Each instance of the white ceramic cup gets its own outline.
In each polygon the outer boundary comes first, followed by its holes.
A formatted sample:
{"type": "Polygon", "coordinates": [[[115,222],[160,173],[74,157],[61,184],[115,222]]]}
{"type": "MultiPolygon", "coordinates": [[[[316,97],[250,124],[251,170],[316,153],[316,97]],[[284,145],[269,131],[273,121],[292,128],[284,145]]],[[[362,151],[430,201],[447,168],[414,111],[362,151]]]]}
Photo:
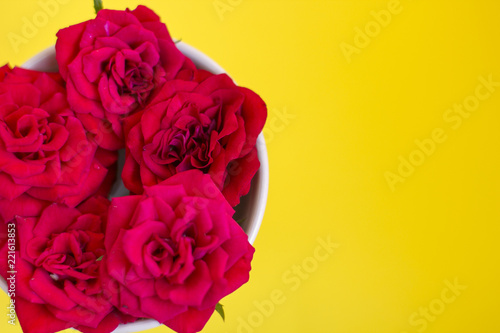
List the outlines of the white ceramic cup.
{"type": "MultiPolygon", "coordinates": [[[[246,196],[242,198],[241,203],[234,209],[236,210],[235,219],[242,221],[241,225],[248,236],[249,241],[253,244],[256,238],[262,222],[267,201],[267,197],[269,185],[269,166],[266,146],[263,134],[260,134],[257,141],[257,145],[258,157],[261,165],[259,170],[253,179],[250,191],[246,196]]],[[[224,69],[203,53],[183,42],[178,42],[177,46],[182,53],[193,61],[198,68],[207,70],[215,74],[225,73],[224,69]]],[[[58,68],[55,56],[55,47],[50,47],[28,60],[22,67],[28,69],[51,72],[57,72],[58,68]]],[[[141,319],[136,322],[119,326],[113,333],[129,333],[152,329],[161,324],[152,319],[141,319]]],[[[128,195],[128,192],[121,181],[121,177],[117,177],[117,180],[112,189],[111,193],[111,197],[117,197],[128,195]]],[[[124,158],[124,151],[121,151],[119,161],[119,174],[121,174],[124,158]]],[[[7,286],[4,280],[0,276],[0,287],[6,292],[7,286]]]]}

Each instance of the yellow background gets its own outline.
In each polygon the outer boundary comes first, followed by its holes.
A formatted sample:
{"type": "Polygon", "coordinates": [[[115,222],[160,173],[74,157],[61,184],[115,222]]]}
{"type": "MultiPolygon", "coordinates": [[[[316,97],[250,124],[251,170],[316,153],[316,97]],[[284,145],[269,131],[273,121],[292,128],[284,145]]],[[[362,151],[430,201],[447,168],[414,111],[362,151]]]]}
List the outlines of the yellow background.
{"type": "MultiPolygon", "coordinates": [[[[494,0],[458,1],[401,0],[389,23],[377,30],[372,13],[391,7],[392,1],[230,0],[142,0],[162,17],[174,36],[203,51],[227,70],[240,84],[256,90],[269,104],[269,120],[265,131],[268,142],[271,181],[267,211],[257,240],[251,282],[224,300],[227,323],[214,315],[203,332],[336,332],[340,333],[465,332],[500,333],[499,241],[500,231],[500,130],[500,86],[456,129],[443,118],[454,104],[473,97],[481,76],[500,83],[500,3],[494,0]],[[384,175],[398,172],[400,158],[420,157],[415,140],[427,140],[438,127],[447,137],[426,160],[392,190],[384,175]],[[369,45],[362,45],[348,60],[340,45],[356,45],[357,30],[370,29],[369,45]],[[318,239],[329,240],[339,245],[331,254],[319,249],[318,239]],[[468,287],[453,294],[449,282],[468,287]],[[432,307],[428,320],[418,313],[432,307]],[[215,5],[226,6],[224,12],[217,12],[215,5]]],[[[56,30],[93,17],[91,0],[65,0],[54,17],[15,50],[8,38],[10,32],[22,36],[23,18],[30,20],[42,9],[36,0],[2,1],[0,20],[0,63],[20,64],[55,41],[56,30]]],[[[105,8],[121,9],[138,5],[139,0],[107,0],[105,8]]],[[[0,316],[0,332],[22,332],[7,324],[7,316],[0,316]]],[[[0,296],[0,308],[6,308],[8,298],[0,296]]],[[[150,331],[154,333],[170,331],[164,327],[150,331]]]]}

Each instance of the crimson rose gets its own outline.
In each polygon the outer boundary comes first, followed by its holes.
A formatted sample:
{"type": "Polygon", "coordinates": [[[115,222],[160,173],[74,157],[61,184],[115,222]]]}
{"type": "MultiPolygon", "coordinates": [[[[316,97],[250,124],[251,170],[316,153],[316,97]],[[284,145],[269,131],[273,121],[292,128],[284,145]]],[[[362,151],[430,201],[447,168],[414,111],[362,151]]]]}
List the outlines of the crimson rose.
{"type": "Polygon", "coordinates": [[[124,127],[126,135],[126,159],[122,177],[125,186],[133,193],[142,193],[144,186],[151,186],[178,173],[192,169],[197,169],[209,174],[214,182],[232,206],[236,206],[240,202],[240,197],[249,191],[252,179],[260,165],[257,155],[256,140],[264,125],[267,115],[266,105],[260,97],[249,89],[236,86],[226,74],[214,75],[201,71],[194,81],[173,80],[166,83],[144,110],[129,117],[124,120],[124,127]]]}
{"type": "MultiPolygon", "coordinates": [[[[108,333],[115,329],[124,319],[107,300],[109,296],[103,294],[100,278],[101,259],[104,254],[104,238],[105,220],[109,203],[105,198],[90,198],[77,208],[71,208],[64,205],[53,204],[48,207],[37,217],[28,217],[18,216],[9,223],[11,230],[15,230],[17,234],[15,271],[17,271],[15,301],[19,321],[24,333],[50,333],[73,327],[83,332],[108,333]]],[[[7,258],[7,246],[5,230],[0,236],[2,258],[7,258]]],[[[8,279],[6,261],[0,260],[0,272],[4,278],[8,279]]],[[[2,224],[2,229],[6,230],[6,225],[2,224]]]]}
{"type": "Polygon", "coordinates": [[[17,68],[11,69],[5,65],[0,71],[0,198],[12,200],[25,193],[38,199],[64,203],[73,207],[100,190],[102,185],[106,183],[106,192],[110,182],[107,169],[116,162],[116,153],[98,150],[92,138],[86,131],[67,104],[64,83],[57,73],[44,73],[17,68]]]}
{"type": "Polygon", "coordinates": [[[248,281],[254,250],[242,228],[232,218],[234,212],[210,178],[198,170],[190,170],[176,175],[157,185],[145,188],[144,195],[127,196],[113,199],[110,208],[105,238],[106,255],[104,259],[108,271],[102,270],[105,289],[118,283],[118,293],[112,293],[111,301],[121,312],[137,317],[153,318],[180,333],[189,333],[201,330],[212,314],[218,301],[248,281]]]}
{"type": "Polygon", "coordinates": [[[56,47],[56,56],[61,74],[67,83],[69,102],[89,131],[96,133],[105,128],[107,123],[111,124],[113,132],[105,134],[100,145],[108,149],[116,149],[123,145],[121,118],[143,106],[165,81],[173,79],[182,68],[194,68],[193,63],[179,51],[172,40],[166,27],[155,13],[145,6],[139,6],[133,11],[100,10],[95,19],[81,23],[59,31],[56,47]]]}

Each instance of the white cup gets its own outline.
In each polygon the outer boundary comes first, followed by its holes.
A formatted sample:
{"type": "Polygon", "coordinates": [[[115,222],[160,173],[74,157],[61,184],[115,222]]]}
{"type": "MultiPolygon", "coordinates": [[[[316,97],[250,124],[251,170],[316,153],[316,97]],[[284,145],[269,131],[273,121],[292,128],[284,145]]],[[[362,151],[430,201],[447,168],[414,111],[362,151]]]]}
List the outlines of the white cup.
{"type": "MultiPolygon", "coordinates": [[[[241,203],[235,208],[236,212],[235,219],[242,221],[241,225],[248,236],[249,241],[253,244],[256,238],[262,222],[266,206],[269,184],[269,168],[266,144],[262,133],[258,137],[257,144],[258,157],[261,165],[259,170],[253,179],[249,193],[241,199],[241,203]]],[[[203,53],[183,42],[178,42],[177,46],[182,53],[193,61],[198,68],[207,70],[215,74],[225,73],[224,69],[203,53]]],[[[58,68],[55,55],[55,48],[52,46],[34,56],[25,63],[22,67],[28,69],[51,72],[56,72],[58,68]]],[[[161,324],[152,319],[141,319],[136,322],[119,326],[113,333],[129,333],[151,329],[161,324]]],[[[118,175],[117,180],[112,189],[110,196],[114,197],[129,195],[121,180],[118,175]]],[[[121,174],[124,158],[124,151],[120,151],[119,174],[121,174]]],[[[4,280],[0,276],[0,287],[6,292],[7,286],[4,280]]]]}

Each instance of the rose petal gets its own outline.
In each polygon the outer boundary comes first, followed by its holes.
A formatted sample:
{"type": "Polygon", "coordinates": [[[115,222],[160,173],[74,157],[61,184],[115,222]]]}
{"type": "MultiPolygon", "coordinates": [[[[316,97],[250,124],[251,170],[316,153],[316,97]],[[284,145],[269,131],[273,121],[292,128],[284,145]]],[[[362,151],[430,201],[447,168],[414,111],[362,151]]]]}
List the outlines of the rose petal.
{"type": "Polygon", "coordinates": [[[107,313],[97,313],[93,312],[81,307],[77,306],[69,310],[65,310],[54,306],[48,305],[47,307],[52,314],[58,319],[71,323],[73,327],[77,325],[82,325],[91,327],[96,328],[103,319],[107,313]]]}
{"type": "Polygon", "coordinates": [[[110,21],[120,26],[136,25],[140,25],[139,19],[138,21],[135,16],[131,15],[128,11],[114,10],[103,9],[97,14],[97,18],[107,21],[110,21]]]}
{"type": "Polygon", "coordinates": [[[110,127],[108,122],[102,119],[95,118],[94,116],[86,114],[78,114],[77,117],[82,123],[86,130],[90,132],[94,135],[94,140],[96,144],[105,149],[113,151],[123,148],[124,144],[123,140],[115,134],[113,130],[110,127]]]}
{"type": "MultiPolygon", "coordinates": [[[[88,140],[85,131],[81,122],[77,118],[73,117],[68,117],[66,121],[65,127],[68,131],[69,135],[65,143],[64,147],[60,150],[59,155],[62,162],[67,162],[78,154],[84,151],[88,150],[88,140]]],[[[85,159],[89,159],[88,157],[85,159]]]]}
{"type": "Polygon", "coordinates": [[[66,196],[60,201],[70,207],[75,207],[83,201],[93,195],[99,191],[101,185],[105,179],[108,171],[95,159],[90,167],[90,170],[86,179],[81,181],[81,183],[75,188],[74,188],[77,192],[77,194],[72,196],[66,196]]]}
{"type": "Polygon", "coordinates": [[[156,175],[145,165],[144,161],[141,161],[140,166],[140,171],[141,181],[144,187],[145,186],[149,186],[157,184],[159,181],[156,175]]]}
{"type": "Polygon", "coordinates": [[[67,67],[71,61],[75,58],[78,52],[78,47],[79,41],[85,29],[88,21],[75,25],[71,26],[67,28],[59,30],[57,34],[56,51],[56,57],[60,72],[63,77],[66,78],[68,72],[67,67]]]}
{"type": "Polygon", "coordinates": [[[109,313],[104,319],[100,321],[99,325],[95,328],[88,327],[86,326],[82,326],[80,325],[75,327],[75,329],[84,333],[106,333],[113,332],[118,326],[121,322],[121,321],[118,315],[114,313],[109,313]]]}
{"type": "Polygon", "coordinates": [[[155,45],[149,42],[145,42],[135,49],[135,53],[136,52],[140,55],[140,59],[144,62],[148,64],[151,68],[157,65],[160,59],[160,56],[155,45]]]}
{"type": "MultiPolygon", "coordinates": [[[[93,47],[88,47],[82,49],[73,61],[68,65],[69,74],[66,80],[67,82],[71,81],[78,90],[78,93],[84,98],[91,100],[98,100],[99,94],[95,82],[89,80],[87,73],[84,72],[86,63],[85,62],[87,56],[92,53],[93,47]]],[[[78,106],[72,105],[75,110],[79,112],[78,106]]],[[[68,91],[74,88],[68,87],[68,91]]],[[[72,104],[70,99],[69,101],[71,105],[72,104]]]]}
{"type": "Polygon", "coordinates": [[[203,261],[199,260],[194,262],[195,270],[182,285],[178,286],[170,292],[170,299],[176,304],[196,307],[201,305],[206,294],[212,285],[212,281],[210,278],[210,273],[206,263],[203,261]]]}
{"type": "Polygon", "coordinates": [[[241,172],[232,175],[228,175],[229,179],[225,181],[227,185],[224,188],[222,192],[228,201],[230,205],[235,206],[240,203],[240,197],[247,194],[249,192],[251,184],[251,180],[259,169],[260,165],[258,158],[256,147],[250,151],[249,154],[233,162],[237,164],[241,170],[241,172]]]}
{"type": "Polygon", "coordinates": [[[8,85],[8,89],[9,95],[13,103],[17,104],[19,106],[24,106],[39,107],[41,103],[41,93],[39,89],[30,84],[11,84],[13,85],[8,85]]]}
{"type": "Polygon", "coordinates": [[[55,318],[45,306],[27,301],[20,297],[16,297],[16,310],[20,324],[24,333],[51,333],[61,331],[72,327],[72,324],[55,318]]]}
{"type": "Polygon", "coordinates": [[[91,297],[87,295],[80,290],[76,288],[74,284],[66,280],[64,283],[64,290],[70,299],[77,303],[78,305],[87,309],[92,313],[109,313],[112,308],[111,304],[101,298],[91,297]]]}
{"type": "Polygon", "coordinates": [[[33,231],[33,235],[40,237],[48,237],[52,234],[58,234],[64,232],[76,219],[81,214],[78,210],[54,203],[45,209],[39,219],[36,226],[33,231]]]}
{"type": "MultiPolygon", "coordinates": [[[[20,160],[12,153],[7,152],[0,149],[0,169],[5,172],[9,174],[13,177],[27,177],[35,175],[40,174],[44,171],[46,167],[44,165],[29,163],[20,160]]],[[[31,185],[30,183],[26,185],[31,185]]]]}
{"type": "MultiPolygon", "coordinates": [[[[8,200],[0,200],[0,214],[5,221],[9,221],[8,217],[13,215],[7,211],[11,211],[15,212],[17,210],[8,202],[17,198],[31,188],[27,184],[26,186],[15,184],[10,176],[0,171],[0,197],[8,199],[8,200]]],[[[16,207],[23,206],[21,205],[16,205],[16,207]]]]}
{"type": "Polygon", "coordinates": [[[264,101],[254,92],[246,88],[239,87],[239,90],[245,94],[245,100],[242,107],[241,112],[242,115],[245,120],[245,128],[247,140],[243,149],[242,154],[247,154],[255,145],[258,135],[261,133],[267,118],[267,107],[264,101]]]}
{"type": "Polygon", "coordinates": [[[80,93],[71,77],[68,77],[67,81],[67,94],[68,102],[76,113],[91,114],[95,117],[100,119],[104,118],[105,111],[102,105],[97,100],[87,98],[80,93]]]}
{"type": "Polygon", "coordinates": [[[150,9],[148,7],[141,5],[139,5],[136,9],[130,12],[133,15],[142,23],[147,22],[155,22],[160,20],[159,16],[150,9]]]}
{"type": "Polygon", "coordinates": [[[141,318],[142,317],[148,317],[148,315],[143,312],[141,308],[141,302],[145,300],[141,300],[127,289],[126,287],[120,286],[119,299],[120,297],[119,303],[114,305],[121,311],[126,314],[141,318]]]}
{"type": "MultiPolygon", "coordinates": [[[[23,299],[28,301],[31,303],[43,304],[44,302],[32,289],[29,284],[33,276],[34,270],[35,272],[35,267],[28,262],[21,259],[16,262],[16,268],[17,272],[16,279],[16,299],[23,299]]],[[[21,254],[18,252],[16,252],[16,256],[20,259],[21,254]]]]}
{"type": "MultiPolygon", "coordinates": [[[[245,144],[246,140],[246,136],[244,120],[239,116],[237,120],[238,127],[231,135],[225,147],[225,157],[226,163],[236,159],[241,156],[242,150],[245,144]]],[[[231,170],[227,170],[231,174],[231,170]]]]}
{"type": "Polygon", "coordinates": [[[125,187],[133,193],[137,193],[139,194],[143,192],[143,189],[140,174],[140,170],[139,166],[131,155],[132,154],[126,154],[125,161],[121,176],[125,187]]]}
{"type": "MultiPolygon", "coordinates": [[[[139,142],[148,143],[152,142],[154,136],[160,129],[161,123],[169,103],[166,102],[155,105],[147,109],[147,112],[144,112],[141,119],[138,120],[138,125],[130,129],[130,137],[127,138],[127,143],[129,147],[139,142]]],[[[140,145],[143,146],[144,144],[140,145]]]]}
{"type": "Polygon", "coordinates": [[[161,300],[155,297],[149,297],[141,300],[141,310],[150,317],[162,323],[186,311],[188,307],[181,305],[179,305],[167,300],[161,300]]]}
{"type": "Polygon", "coordinates": [[[214,312],[215,308],[215,304],[214,306],[203,310],[199,310],[195,308],[188,308],[188,310],[179,314],[172,319],[163,322],[165,325],[177,332],[182,333],[193,333],[201,331],[208,321],[214,312]]]}
{"type": "MultiPolygon", "coordinates": [[[[115,245],[111,249],[107,249],[107,258],[106,262],[108,275],[115,279],[122,284],[126,284],[126,275],[129,268],[130,264],[124,252],[123,247],[123,236],[124,232],[122,229],[116,239],[115,245]]],[[[106,240],[109,238],[106,234],[106,240]]]]}
{"type": "Polygon", "coordinates": [[[178,92],[192,92],[198,86],[198,82],[194,82],[179,80],[171,80],[173,81],[168,81],[164,84],[159,92],[155,96],[151,101],[150,104],[153,105],[166,101],[173,97],[178,92]]]}
{"type": "MultiPolygon", "coordinates": [[[[5,223],[12,220],[16,215],[27,217],[32,217],[39,216],[45,207],[47,207],[51,203],[46,201],[36,199],[28,195],[24,194],[19,196],[14,199],[4,200],[0,200],[0,215],[1,219],[0,221],[5,223]]],[[[5,184],[0,181],[0,191],[5,189],[5,184]]],[[[0,174],[0,179],[1,179],[3,174],[0,174]]],[[[17,189],[21,186],[18,186],[14,189],[17,189]]]]}
{"type": "Polygon", "coordinates": [[[137,107],[135,98],[125,95],[119,95],[116,84],[114,80],[104,76],[102,76],[99,81],[99,91],[101,100],[104,107],[107,112],[114,114],[121,115],[125,115],[133,110],[137,107]]]}
{"type": "Polygon", "coordinates": [[[134,228],[129,230],[125,232],[123,240],[124,244],[128,244],[124,249],[124,251],[131,263],[138,266],[143,264],[143,248],[146,242],[155,234],[165,234],[167,230],[165,224],[160,222],[152,221],[147,221],[134,228]]]}
{"type": "Polygon", "coordinates": [[[230,77],[226,74],[220,74],[216,75],[210,76],[203,80],[194,91],[196,93],[207,96],[211,95],[214,92],[221,89],[235,89],[236,86],[230,77]]]}
{"type": "Polygon", "coordinates": [[[48,273],[42,269],[39,268],[35,270],[32,278],[29,283],[34,292],[48,304],[52,305],[57,308],[63,310],[68,311],[75,307],[77,304],[70,299],[66,294],[66,293],[59,288],[50,277],[48,273]]]}
{"type": "Polygon", "coordinates": [[[159,45],[161,57],[161,62],[165,71],[165,76],[166,80],[172,80],[177,74],[181,69],[184,63],[185,57],[177,48],[174,43],[170,40],[160,40],[159,45]]]}
{"type": "Polygon", "coordinates": [[[151,280],[146,280],[140,279],[142,280],[127,283],[127,286],[130,291],[136,295],[141,299],[148,297],[156,296],[156,292],[154,288],[154,285],[151,280]]]}
{"type": "MultiPolygon", "coordinates": [[[[59,179],[61,175],[61,165],[59,159],[57,155],[53,155],[53,157],[46,158],[47,161],[39,160],[35,162],[36,163],[43,167],[44,171],[36,174],[26,174],[18,176],[16,171],[16,174],[11,173],[13,181],[17,184],[22,185],[26,185],[34,187],[44,187],[49,188],[55,185],[59,179]]],[[[34,163],[26,163],[25,166],[29,165],[29,170],[31,167],[34,163]]]]}
{"type": "Polygon", "coordinates": [[[108,62],[110,61],[111,57],[115,55],[117,51],[115,48],[109,47],[104,47],[92,51],[87,54],[82,58],[83,64],[83,72],[88,80],[91,82],[95,82],[103,73],[103,70],[108,62]]]}
{"type": "MultiPolygon", "coordinates": [[[[163,182],[156,186],[145,187],[145,193],[151,197],[155,197],[159,198],[169,206],[173,208],[174,207],[178,206],[181,201],[183,197],[187,196],[186,187],[189,187],[189,185],[184,186],[184,184],[171,184],[167,181],[163,182]],[[172,186],[165,186],[167,185],[174,185],[172,186]]],[[[167,219],[163,221],[168,221],[167,219]]]]}
{"type": "Polygon", "coordinates": [[[105,247],[109,251],[117,238],[119,234],[121,229],[128,229],[132,217],[137,206],[141,199],[141,196],[135,195],[137,196],[129,196],[113,198],[110,205],[106,233],[105,247]]]}
{"type": "Polygon", "coordinates": [[[233,292],[239,288],[244,284],[248,282],[249,278],[250,263],[252,259],[251,254],[243,260],[240,260],[227,271],[225,275],[225,278],[228,283],[225,291],[224,296],[225,296],[233,292]]]}
{"type": "Polygon", "coordinates": [[[60,79],[59,74],[53,73],[54,74],[42,73],[44,72],[34,75],[35,80],[33,82],[33,86],[39,89],[41,93],[40,100],[40,108],[52,114],[56,114],[63,109],[67,107],[67,104],[64,99],[59,98],[64,96],[65,90],[60,79]],[[59,101],[61,107],[55,110],[51,110],[53,106],[59,104],[59,101]],[[53,100],[54,96],[56,96],[56,100],[53,100]],[[54,75],[58,75],[55,78],[54,75]]]}
{"type": "Polygon", "coordinates": [[[92,46],[97,38],[107,36],[113,36],[120,28],[120,26],[112,21],[100,17],[106,12],[102,13],[101,12],[107,10],[102,10],[99,15],[93,20],[88,21],[85,31],[80,40],[80,49],[92,46]]]}
{"type": "Polygon", "coordinates": [[[63,125],[51,123],[49,126],[52,131],[52,136],[50,140],[41,145],[41,149],[45,151],[59,151],[63,145],[67,142],[68,138],[70,135],[67,129],[63,125]]]}

